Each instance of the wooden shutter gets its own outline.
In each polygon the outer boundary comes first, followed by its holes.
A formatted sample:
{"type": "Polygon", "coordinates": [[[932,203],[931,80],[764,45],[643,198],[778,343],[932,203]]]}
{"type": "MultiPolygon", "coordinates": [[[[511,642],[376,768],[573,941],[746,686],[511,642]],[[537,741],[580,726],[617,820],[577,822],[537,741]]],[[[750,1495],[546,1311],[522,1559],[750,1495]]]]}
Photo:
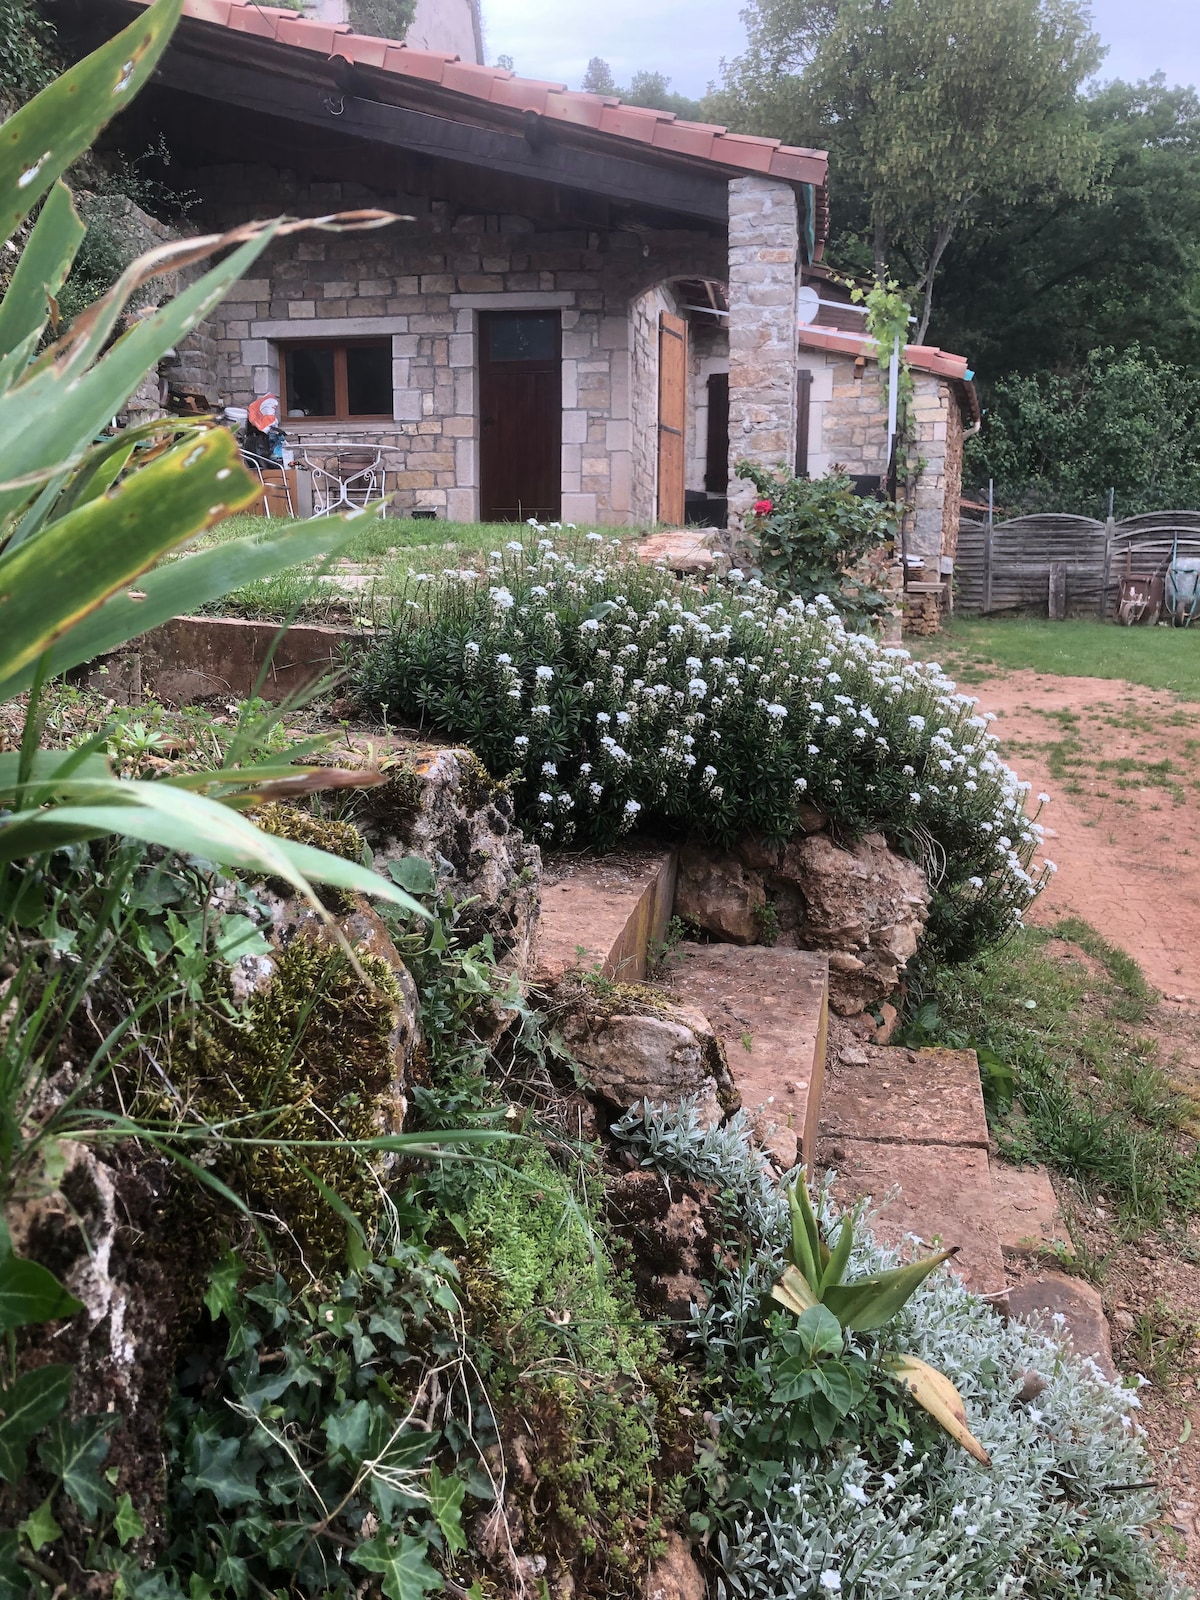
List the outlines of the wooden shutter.
{"type": "Polygon", "coordinates": [[[658,521],[677,526],[683,525],[685,511],[687,358],[687,325],[686,320],[664,311],[660,316],[659,345],[658,498],[658,521]]]}

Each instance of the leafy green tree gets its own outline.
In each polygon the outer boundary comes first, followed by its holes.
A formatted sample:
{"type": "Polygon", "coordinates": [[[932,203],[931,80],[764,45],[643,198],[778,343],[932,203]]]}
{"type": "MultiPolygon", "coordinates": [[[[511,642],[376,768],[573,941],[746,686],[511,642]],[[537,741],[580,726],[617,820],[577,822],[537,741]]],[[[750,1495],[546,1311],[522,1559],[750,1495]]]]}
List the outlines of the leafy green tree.
{"type": "Polygon", "coordinates": [[[1096,347],[1153,347],[1183,365],[1200,361],[1200,97],[1193,88],[1168,87],[1164,75],[1136,84],[1113,82],[1090,94],[1084,103],[1089,125],[1101,145],[1101,158],[1089,190],[1080,197],[1057,196],[1024,206],[994,205],[984,209],[976,226],[953,241],[945,256],[936,327],[938,344],[967,352],[982,374],[1076,369],[1096,347]]]}
{"type": "Polygon", "coordinates": [[[584,92],[602,95],[613,95],[618,93],[615,80],[609,62],[595,55],[589,61],[581,86],[584,92]]]}
{"type": "Polygon", "coordinates": [[[1165,361],[1134,346],[1121,354],[1110,348],[1092,352],[1074,374],[1013,375],[998,382],[982,435],[968,446],[965,475],[976,489],[994,479],[998,502],[1014,511],[1050,510],[1103,517],[1109,488],[1114,488],[1117,517],[1153,510],[1200,509],[1200,373],[1165,361]]]}
{"type": "Polygon", "coordinates": [[[658,71],[640,70],[634,74],[628,87],[624,88],[617,85],[609,63],[600,57],[592,57],[580,87],[586,92],[605,95],[615,95],[628,104],[668,111],[685,120],[700,120],[703,113],[702,103],[670,90],[670,78],[658,71]]]}
{"type": "Polygon", "coordinates": [[[1102,59],[1084,0],[752,0],[746,15],[750,48],[727,69],[725,89],[708,106],[734,127],[830,149],[836,179],[861,195],[861,225],[878,278],[906,267],[923,305],[916,341],[923,340],[929,324],[938,269],[951,239],[990,202],[1023,203],[1043,193],[1083,194],[1095,167],[1098,143],[1078,105],[1078,87],[1102,59]]]}

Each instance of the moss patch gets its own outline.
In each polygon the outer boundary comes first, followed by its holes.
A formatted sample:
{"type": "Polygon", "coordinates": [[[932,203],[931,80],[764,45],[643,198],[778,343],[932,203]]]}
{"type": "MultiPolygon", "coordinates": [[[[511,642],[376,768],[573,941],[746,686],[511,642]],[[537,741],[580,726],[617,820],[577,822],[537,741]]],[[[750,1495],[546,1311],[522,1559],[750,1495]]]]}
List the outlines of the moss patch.
{"type": "Polygon", "coordinates": [[[653,1555],[664,1522],[678,1511],[681,1484],[662,1468],[667,1441],[686,1429],[675,1402],[676,1374],[666,1361],[661,1331],[643,1318],[598,1217],[603,1207],[602,1185],[595,1173],[582,1176],[582,1195],[544,1151],[536,1149],[477,1193],[464,1220],[470,1245],[462,1277],[479,1338],[491,1353],[488,1382],[510,1458],[520,1467],[510,1482],[524,1516],[527,1547],[547,1556],[551,1576],[571,1572],[579,1596],[638,1595],[647,1558],[653,1555]]]}
{"type": "MultiPolygon", "coordinates": [[[[343,859],[357,863],[363,859],[363,839],[357,828],[348,822],[319,816],[295,806],[272,802],[256,808],[250,813],[251,819],[263,831],[274,836],[322,850],[343,859]]],[[[354,896],[348,891],[325,886],[318,888],[318,895],[327,908],[335,912],[347,914],[354,909],[354,896]]],[[[293,888],[280,880],[273,880],[271,886],[278,892],[290,894],[293,888]]]]}
{"type": "MultiPolygon", "coordinates": [[[[173,1054],[172,1067],[194,1110],[208,1122],[239,1124],[228,1131],[241,1137],[289,1140],[367,1139],[379,1133],[379,1107],[395,1074],[390,1041],[402,995],[385,961],[360,953],[357,958],[369,982],[364,984],[341,950],[299,937],[276,955],[276,974],[268,989],[251,997],[240,1016],[226,1017],[214,1011],[173,1054]]],[[[267,1145],[240,1147],[221,1176],[257,1209],[283,1218],[308,1265],[315,1268],[341,1255],[346,1227],[297,1165],[302,1161],[357,1214],[368,1218],[378,1207],[378,1185],[366,1155],[343,1146],[299,1149],[267,1145]]]]}

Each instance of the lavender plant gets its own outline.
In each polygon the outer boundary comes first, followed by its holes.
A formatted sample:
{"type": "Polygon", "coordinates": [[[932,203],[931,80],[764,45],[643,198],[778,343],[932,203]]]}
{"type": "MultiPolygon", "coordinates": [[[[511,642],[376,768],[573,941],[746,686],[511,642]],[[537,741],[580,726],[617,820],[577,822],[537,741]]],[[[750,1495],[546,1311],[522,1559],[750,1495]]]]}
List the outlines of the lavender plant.
{"type": "Polygon", "coordinates": [[[726,584],[706,590],[628,557],[616,540],[535,538],[538,531],[490,555],[486,570],[412,576],[384,636],[359,668],[358,691],[365,703],[468,742],[496,778],[511,776],[519,820],[542,844],[610,849],[635,826],[687,830],[721,844],[753,832],[777,842],[796,832],[803,804],[816,805],[848,836],[878,829],[925,866],[935,892],[929,935],[941,955],[960,955],[1007,932],[1038,889],[1042,870],[1031,870],[1041,830],[1025,809],[1027,789],[999,759],[986,719],[937,667],[844,629],[827,599],[779,605],[774,591],[734,570],[726,584]]]}

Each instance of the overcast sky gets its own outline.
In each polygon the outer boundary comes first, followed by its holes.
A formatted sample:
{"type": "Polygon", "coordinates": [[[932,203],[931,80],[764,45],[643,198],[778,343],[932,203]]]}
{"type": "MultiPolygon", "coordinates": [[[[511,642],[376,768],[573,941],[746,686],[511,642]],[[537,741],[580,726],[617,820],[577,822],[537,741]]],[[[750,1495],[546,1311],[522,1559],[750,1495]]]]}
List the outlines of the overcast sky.
{"type": "MultiPolygon", "coordinates": [[[[619,84],[641,67],[667,73],[675,90],[698,97],[718,75],[720,58],[736,56],[745,44],[740,15],[742,0],[482,0],[488,62],[507,53],[521,75],[553,79],[578,89],[589,58],[597,54],[608,60],[619,84]]],[[[1161,68],[1170,81],[1200,84],[1200,0],[1092,0],[1096,25],[1109,50],[1101,75],[1137,80],[1161,68]]]]}

